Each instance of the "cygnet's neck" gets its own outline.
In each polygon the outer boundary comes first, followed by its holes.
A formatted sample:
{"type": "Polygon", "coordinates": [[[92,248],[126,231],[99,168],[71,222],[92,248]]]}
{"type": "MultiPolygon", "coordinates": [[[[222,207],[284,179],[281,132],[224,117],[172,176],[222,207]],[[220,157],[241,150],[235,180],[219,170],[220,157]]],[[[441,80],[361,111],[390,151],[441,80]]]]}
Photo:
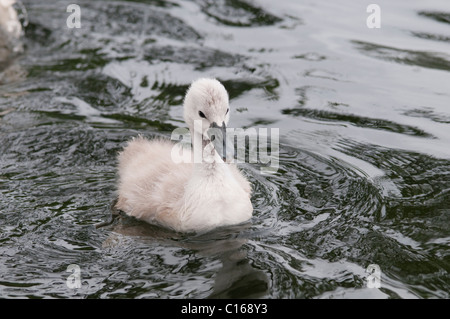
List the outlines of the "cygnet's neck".
{"type": "Polygon", "coordinates": [[[213,144],[210,140],[206,140],[201,134],[197,133],[191,134],[192,138],[192,145],[194,165],[194,173],[199,174],[203,176],[209,176],[217,174],[223,171],[224,162],[220,156],[216,152],[213,144]]]}

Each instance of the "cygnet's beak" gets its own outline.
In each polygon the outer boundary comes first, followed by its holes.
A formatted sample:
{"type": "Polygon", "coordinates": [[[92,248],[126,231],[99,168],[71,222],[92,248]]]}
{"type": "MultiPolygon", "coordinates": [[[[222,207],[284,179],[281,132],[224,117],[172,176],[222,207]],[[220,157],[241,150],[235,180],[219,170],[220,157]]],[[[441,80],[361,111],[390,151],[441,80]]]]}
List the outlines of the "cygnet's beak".
{"type": "Polygon", "coordinates": [[[211,142],[213,142],[214,147],[216,151],[223,160],[225,163],[226,161],[227,154],[226,143],[226,126],[225,122],[222,122],[222,126],[220,126],[215,122],[213,122],[208,130],[208,134],[210,138],[211,142]]]}

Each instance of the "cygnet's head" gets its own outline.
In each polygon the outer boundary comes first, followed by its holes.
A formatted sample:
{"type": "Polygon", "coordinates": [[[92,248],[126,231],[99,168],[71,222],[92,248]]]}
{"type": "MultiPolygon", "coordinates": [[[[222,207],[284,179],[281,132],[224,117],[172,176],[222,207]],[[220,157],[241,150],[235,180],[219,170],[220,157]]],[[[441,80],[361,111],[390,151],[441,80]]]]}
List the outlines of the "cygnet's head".
{"type": "Polygon", "coordinates": [[[194,120],[202,121],[202,136],[210,128],[218,128],[222,130],[225,130],[228,123],[230,110],[228,93],[222,84],[216,79],[202,78],[193,82],[187,92],[184,101],[184,118],[191,131],[194,132],[194,120]]]}

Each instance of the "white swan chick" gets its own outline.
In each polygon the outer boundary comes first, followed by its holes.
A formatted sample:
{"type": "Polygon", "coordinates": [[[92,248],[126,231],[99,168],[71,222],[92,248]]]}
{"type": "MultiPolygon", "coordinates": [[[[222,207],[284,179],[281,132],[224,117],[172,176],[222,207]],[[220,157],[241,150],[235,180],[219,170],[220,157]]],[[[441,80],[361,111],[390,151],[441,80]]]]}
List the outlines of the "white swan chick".
{"type": "Polygon", "coordinates": [[[117,208],[132,216],[152,224],[157,224],[180,232],[207,231],[217,227],[242,223],[251,219],[253,208],[250,200],[251,192],[250,184],[234,164],[225,163],[212,146],[207,130],[212,127],[225,131],[229,118],[229,104],[227,91],[218,80],[204,78],[193,82],[187,92],[184,101],[184,118],[190,130],[194,150],[202,144],[200,149],[204,157],[200,162],[194,160],[193,150],[187,153],[188,161],[179,163],[172,158],[172,151],[182,147],[169,141],[160,139],[148,140],[139,136],[130,142],[119,155],[119,176],[117,208]],[[201,130],[194,130],[200,122],[201,130]]]}

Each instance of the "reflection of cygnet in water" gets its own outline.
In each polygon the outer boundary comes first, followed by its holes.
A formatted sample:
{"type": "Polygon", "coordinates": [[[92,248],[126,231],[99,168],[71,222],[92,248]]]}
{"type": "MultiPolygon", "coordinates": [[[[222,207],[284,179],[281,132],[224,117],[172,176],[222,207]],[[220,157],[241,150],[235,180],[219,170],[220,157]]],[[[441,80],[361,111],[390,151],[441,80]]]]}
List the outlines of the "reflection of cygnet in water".
{"type": "Polygon", "coordinates": [[[250,225],[249,223],[221,228],[211,232],[193,236],[188,236],[145,223],[126,216],[116,217],[116,222],[109,227],[112,231],[110,235],[103,245],[104,248],[120,248],[124,236],[138,240],[156,242],[169,247],[180,247],[195,251],[195,254],[199,256],[216,258],[221,261],[222,266],[215,275],[212,292],[208,298],[254,298],[263,297],[267,294],[269,285],[269,280],[266,274],[261,270],[253,268],[245,252],[242,248],[248,240],[245,236],[245,232],[250,225]]]}
{"type": "Polygon", "coordinates": [[[253,268],[249,260],[244,252],[236,250],[233,251],[225,252],[220,257],[223,266],[216,274],[215,282],[212,293],[208,298],[230,298],[234,299],[239,298],[258,298],[263,297],[267,294],[269,286],[269,281],[267,275],[261,270],[253,268]]]}

